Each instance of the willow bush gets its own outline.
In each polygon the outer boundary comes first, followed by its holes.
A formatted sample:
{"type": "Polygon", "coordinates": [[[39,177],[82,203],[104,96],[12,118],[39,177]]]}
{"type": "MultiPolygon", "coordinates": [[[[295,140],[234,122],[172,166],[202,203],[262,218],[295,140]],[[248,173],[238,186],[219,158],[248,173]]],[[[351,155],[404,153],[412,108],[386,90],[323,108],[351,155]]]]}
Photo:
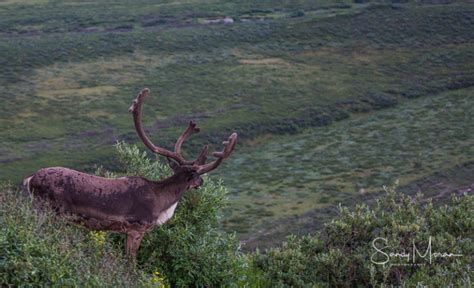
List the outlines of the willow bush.
{"type": "Polygon", "coordinates": [[[165,282],[158,281],[152,276],[135,269],[127,264],[120,249],[107,240],[99,233],[89,231],[79,226],[73,225],[64,218],[56,217],[53,212],[47,209],[43,210],[36,210],[31,199],[26,195],[11,187],[4,185],[0,190],[0,286],[23,287],[126,287],[134,286],[147,287],[158,287],[165,282]]]}
{"type": "MultiPolygon", "coordinates": [[[[149,273],[160,272],[171,286],[199,286],[214,287],[239,285],[244,281],[248,266],[239,250],[239,244],[234,234],[222,232],[219,228],[219,212],[226,204],[226,197],[227,191],[220,181],[204,176],[204,184],[198,189],[192,189],[186,192],[177,207],[175,214],[168,222],[145,235],[137,255],[138,264],[140,268],[149,273]]],[[[151,160],[145,152],[141,152],[137,147],[121,142],[116,145],[119,157],[126,175],[142,176],[152,180],[163,179],[171,175],[171,169],[157,160],[151,160]]],[[[107,174],[100,168],[99,174],[107,174]]],[[[109,176],[115,175],[109,172],[109,176]]]]}
{"type": "MultiPolygon", "coordinates": [[[[414,198],[395,192],[395,188],[386,188],[387,193],[372,205],[360,204],[352,208],[340,207],[339,214],[320,231],[308,236],[290,236],[281,246],[261,252],[242,254],[236,237],[219,229],[219,211],[225,207],[227,192],[221,182],[205,176],[203,186],[196,190],[187,191],[178,205],[175,215],[165,224],[146,234],[138,253],[136,266],[126,264],[123,251],[123,235],[103,232],[92,232],[69,222],[63,217],[55,217],[53,212],[46,210],[37,211],[30,197],[9,186],[0,189],[0,285],[6,286],[143,287],[355,287],[381,287],[386,286],[409,287],[422,285],[431,287],[450,286],[471,287],[474,223],[474,197],[470,195],[453,196],[449,203],[436,205],[423,199],[421,194],[414,198]]],[[[124,172],[118,173],[99,168],[96,174],[108,177],[140,175],[153,180],[163,179],[171,174],[170,169],[157,160],[152,160],[135,146],[119,142],[116,146],[124,172]]]]}
{"type": "Polygon", "coordinates": [[[413,199],[406,195],[397,193],[393,188],[386,188],[387,195],[379,199],[372,208],[362,203],[354,208],[340,207],[339,215],[325,225],[322,231],[311,236],[297,237],[291,235],[281,247],[270,249],[264,253],[256,253],[252,256],[255,264],[271,282],[270,286],[287,286],[302,287],[306,286],[329,287],[382,287],[392,285],[398,287],[444,287],[452,285],[456,287],[472,287],[472,273],[471,269],[473,250],[472,239],[474,235],[474,199],[473,195],[453,196],[450,204],[436,207],[430,202],[424,201],[420,195],[413,199]]]}

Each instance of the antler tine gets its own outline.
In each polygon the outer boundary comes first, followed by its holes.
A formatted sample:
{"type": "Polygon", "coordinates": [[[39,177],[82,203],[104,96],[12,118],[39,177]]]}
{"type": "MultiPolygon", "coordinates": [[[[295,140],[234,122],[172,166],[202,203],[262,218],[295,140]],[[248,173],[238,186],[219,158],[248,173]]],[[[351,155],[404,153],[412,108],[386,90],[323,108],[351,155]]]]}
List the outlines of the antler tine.
{"type": "Polygon", "coordinates": [[[205,145],[202,150],[200,154],[196,160],[195,163],[197,165],[201,165],[205,164],[205,163],[207,159],[208,149],[208,145],[205,145]]]}
{"type": "MultiPolygon", "coordinates": [[[[197,125],[195,122],[191,121],[190,121],[188,126],[187,128],[181,135],[176,142],[175,147],[175,153],[177,153],[181,158],[182,156],[181,151],[181,147],[183,143],[187,138],[193,134],[200,132],[200,128],[196,127],[197,125]]],[[[195,162],[193,161],[185,161],[187,165],[188,164],[192,164],[195,162]]]]}
{"type": "Polygon", "coordinates": [[[207,146],[205,146],[201,153],[195,161],[189,161],[184,159],[181,153],[181,147],[183,143],[187,138],[193,134],[198,133],[200,130],[195,122],[191,121],[186,129],[180,136],[177,140],[175,144],[175,152],[154,145],[150,140],[145,133],[141,123],[141,109],[145,98],[150,94],[150,90],[148,88],[144,88],[137,95],[128,111],[133,113],[135,127],[138,135],[145,145],[153,152],[164,156],[172,159],[176,161],[181,165],[192,165],[196,163],[202,164],[206,161],[207,157],[207,146]]]}
{"type": "Polygon", "coordinates": [[[137,133],[139,137],[143,142],[145,146],[146,146],[153,152],[175,160],[180,164],[185,164],[186,161],[178,154],[174,152],[168,150],[154,145],[146,135],[142,126],[141,121],[141,109],[145,98],[150,94],[150,90],[148,88],[144,88],[139,92],[137,96],[133,101],[132,105],[130,106],[129,111],[133,113],[134,122],[137,133]]]}
{"type": "Polygon", "coordinates": [[[215,152],[214,151],[213,156],[219,158],[209,163],[202,165],[197,165],[199,166],[197,171],[199,174],[203,174],[213,170],[217,168],[221,163],[224,159],[228,158],[233,151],[234,150],[237,138],[237,133],[233,133],[229,136],[228,140],[223,142],[224,148],[224,150],[219,152],[215,152]]]}

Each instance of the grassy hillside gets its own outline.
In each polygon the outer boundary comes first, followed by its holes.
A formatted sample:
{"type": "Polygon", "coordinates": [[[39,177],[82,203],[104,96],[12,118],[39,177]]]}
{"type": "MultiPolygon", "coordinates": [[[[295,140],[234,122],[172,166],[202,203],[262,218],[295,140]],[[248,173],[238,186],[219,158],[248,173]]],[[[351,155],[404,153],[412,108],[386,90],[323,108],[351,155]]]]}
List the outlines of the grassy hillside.
{"type": "Polygon", "coordinates": [[[474,141],[474,89],[470,88],[415,99],[392,108],[373,113],[359,115],[348,121],[341,121],[330,126],[308,129],[297,135],[274,136],[266,135],[255,139],[252,146],[240,150],[225,164],[231,168],[219,170],[232,194],[232,205],[228,212],[228,217],[224,224],[230,230],[238,230],[244,238],[254,238],[255,234],[264,235],[271,231],[271,236],[262,239],[271,242],[276,230],[285,233],[289,231],[305,233],[324,223],[329,208],[341,203],[351,204],[364,201],[380,192],[382,186],[396,179],[404,186],[431,176],[435,182],[430,186],[415,185],[404,190],[409,193],[423,192],[429,197],[434,197],[446,189],[445,196],[459,188],[466,190],[474,187],[473,169],[474,141]],[[457,172],[447,177],[432,175],[438,172],[445,172],[457,166],[457,172]],[[276,224],[299,216],[300,224],[293,221],[275,229],[276,224]],[[302,222],[311,222],[308,229],[302,222]]]}
{"type": "MultiPolygon", "coordinates": [[[[187,151],[194,151],[204,142],[217,143],[235,129],[240,135],[238,150],[228,164],[218,171],[233,193],[233,209],[227,211],[227,229],[236,229],[245,237],[267,226],[325,208],[341,201],[356,201],[361,194],[375,191],[397,177],[405,184],[472,160],[472,85],[474,81],[474,6],[467,1],[456,1],[442,6],[413,0],[399,5],[377,0],[357,5],[351,1],[243,1],[132,1],[126,0],[97,2],[38,0],[7,0],[0,3],[0,179],[16,182],[43,166],[66,166],[91,172],[98,163],[110,168],[118,168],[111,146],[118,140],[138,143],[127,107],[140,88],[149,87],[153,91],[144,108],[145,124],[155,142],[170,147],[189,119],[197,120],[203,132],[186,146],[187,151]],[[219,19],[230,16],[235,22],[229,24],[209,24],[209,20],[219,19]],[[391,110],[378,110],[396,106],[391,110]]],[[[474,180],[468,173],[458,185],[474,180]]]]}
{"type": "MultiPolygon", "coordinates": [[[[139,252],[137,266],[126,265],[121,251],[116,246],[118,238],[103,232],[91,232],[57,217],[50,211],[36,210],[29,197],[7,187],[0,187],[0,282],[2,286],[121,287],[311,287],[405,286],[411,287],[416,285],[470,287],[472,275],[470,271],[473,229],[472,215],[474,204],[472,195],[453,196],[448,205],[437,207],[419,197],[412,198],[395,192],[391,187],[386,187],[385,195],[370,206],[362,204],[352,208],[340,207],[338,215],[320,231],[303,237],[291,236],[280,246],[261,253],[257,252],[244,255],[240,252],[234,235],[216,231],[217,213],[224,203],[225,188],[211,180],[202,188],[186,195],[178,207],[175,217],[169,223],[146,234],[139,252]],[[408,252],[411,258],[389,257],[387,253],[394,251],[412,251],[413,247],[427,254],[417,255],[408,252]]],[[[161,177],[166,168],[161,164],[149,161],[137,148],[121,144],[118,149],[129,173],[143,175],[153,178],[161,177]]]]}

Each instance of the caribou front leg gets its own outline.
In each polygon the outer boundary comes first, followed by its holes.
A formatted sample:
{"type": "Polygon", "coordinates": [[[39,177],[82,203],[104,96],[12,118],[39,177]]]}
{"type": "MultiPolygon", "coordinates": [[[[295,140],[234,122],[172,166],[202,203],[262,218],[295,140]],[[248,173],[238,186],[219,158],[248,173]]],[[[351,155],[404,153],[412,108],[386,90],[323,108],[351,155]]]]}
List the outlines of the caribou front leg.
{"type": "Polygon", "coordinates": [[[144,231],[129,231],[128,233],[127,231],[126,246],[126,254],[129,260],[130,261],[134,261],[137,251],[140,245],[142,239],[145,233],[144,231]]]}

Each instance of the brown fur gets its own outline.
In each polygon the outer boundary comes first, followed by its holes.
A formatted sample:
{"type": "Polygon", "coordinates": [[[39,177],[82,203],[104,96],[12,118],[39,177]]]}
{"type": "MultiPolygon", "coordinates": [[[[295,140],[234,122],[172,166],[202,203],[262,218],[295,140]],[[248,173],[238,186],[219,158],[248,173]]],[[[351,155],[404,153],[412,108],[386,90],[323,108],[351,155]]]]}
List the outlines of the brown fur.
{"type": "Polygon", "coordinates": [[[103,230],[127,233],[126,248],[126,253],[133,260],[145,232],[157,225],[161,225],[171,218],[178,202],[186,190],[196,188],[202,185],[203,181],[200,175],[216,169],[232,152],[235,146],[237,137],[236,133],[231,134],[227,141],[223,142],[224,150],[212,154],[218,159],[206,164],[208,149],[205,145],[199,156],[193,161],[185,160],[181,154],[181,147],[184,141],[191,135],[200,131],[194,122],[190,121],[189,125],[176,142],[174,152],[154,145],[146,135],[141,123],[141,109],[144,100],[151,91],[145,87],[137,96],[129,110],[133,115],[135,127],[138,135],[145,145],[153,152],[167,157],[174,174],[170,177],[162,181],[151,181],[141,177],[126,177],[111,179],[91,175],[63,167],[53,167],[41,169],[24,180],[24,185],[27,191],[39,201],[48,201],[59,214],[67,214],[74,215],[78,222],[93,230],[103,230]]]}
{"type": "Polygon", "coordinates": [[[79,222],[91,230],[102,230],[126,233],[133,241],[127,240],[127,254],[133,257],[135,254],[143,234],[157,225],[157,221],[161,214],[179,201],[186,190],[199,187],[203,182],[201,177],[190,167],[178,168],[174,175],[162,181],[151,181],[141,177],[125,177],[114,179],[100,177],[87,174],[63,167],[42,168],[24,181],[27,190],[39,201],[47,200],[59,214],[70,214],[76,216],[79,222]]]}

